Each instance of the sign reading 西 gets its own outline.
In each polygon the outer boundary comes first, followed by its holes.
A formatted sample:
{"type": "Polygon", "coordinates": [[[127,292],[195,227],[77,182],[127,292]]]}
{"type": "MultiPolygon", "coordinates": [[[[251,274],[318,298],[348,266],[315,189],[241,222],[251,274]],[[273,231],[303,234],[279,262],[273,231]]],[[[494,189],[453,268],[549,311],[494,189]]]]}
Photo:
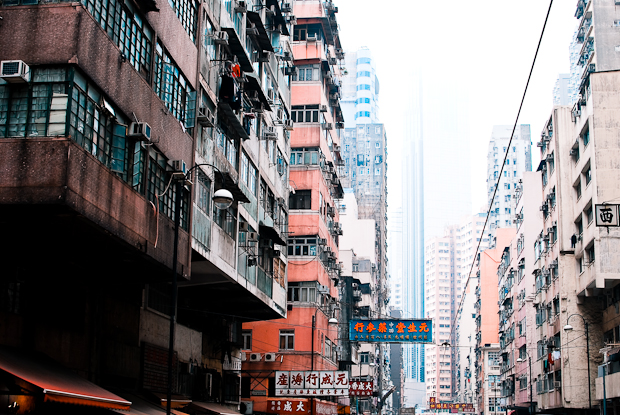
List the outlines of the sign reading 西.
{"type": "Polygon", "coordinates": [[[353,341],[372,342],[403,343],[433,343],[432,328],[432,320],[428,319],[402,320],[386,320],[378,319],[376,320],[351,320],[349,330],[349,340],[353,341]]]}
{"type": "Polygon", "coordinates": [[[347,396],[349,393],[349,380],[347,371],[276,371],[276,396],[347,396]]]}
{"type": "Polygon", "coordinates": [[[619,205],[615,204],[596,204],[595,207],[596,222],[596,226],[616,227],[620,226],[619,215],[619,205]]]}

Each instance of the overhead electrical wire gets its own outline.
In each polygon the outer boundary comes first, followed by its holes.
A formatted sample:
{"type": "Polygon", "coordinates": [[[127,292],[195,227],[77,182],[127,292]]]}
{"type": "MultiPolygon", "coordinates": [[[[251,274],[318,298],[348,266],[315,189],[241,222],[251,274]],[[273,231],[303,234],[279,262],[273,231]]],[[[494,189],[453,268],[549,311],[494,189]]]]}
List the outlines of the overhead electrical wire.
{"type": "Polygon", "coordinates": [[[466,288],[469,283],[476,259],[478,255],[482,241],[484,238],[484,234],[492,209],[502,176],[503,171],[509,154],[510,148],[522,109],[527,92],[533,72],[540,48],[547,24],[553,3],[553,0],[550,0],[549,6],[547,12],[538,42],[535,54],[531,66],[516,118],[513,127],[511,135],[506,150],[503,162],[497,180],[495,184],[492,198],[489,205],[485,221],[481,233],[476,250],[472,258],[472,262],[468,276],[463,288],[463,294],[459,303],[455,317],[452,322],[451,335],[452,339],[456,322],[459,316],[465,297],[464,293],[466,288]]]}

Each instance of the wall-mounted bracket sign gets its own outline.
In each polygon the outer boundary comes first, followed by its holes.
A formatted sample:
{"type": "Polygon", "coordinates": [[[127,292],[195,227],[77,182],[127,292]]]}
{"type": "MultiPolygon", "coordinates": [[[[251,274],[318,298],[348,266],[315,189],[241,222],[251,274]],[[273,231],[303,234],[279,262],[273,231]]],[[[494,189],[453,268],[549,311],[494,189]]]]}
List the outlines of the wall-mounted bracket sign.
{"type": "Polygon", "coordinates": [[[616,227],[620,226],[619,215],[619,204],[596,204],[595,206],[596,226],[604,227],[616,227]]]}

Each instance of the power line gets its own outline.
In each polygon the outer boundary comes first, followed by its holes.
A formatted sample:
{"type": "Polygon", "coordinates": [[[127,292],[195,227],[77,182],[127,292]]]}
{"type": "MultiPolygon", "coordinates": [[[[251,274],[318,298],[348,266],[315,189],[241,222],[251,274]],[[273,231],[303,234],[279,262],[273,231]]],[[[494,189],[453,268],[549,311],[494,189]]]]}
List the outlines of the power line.
{"type": "MultiPolygon", "coordinates": [[[[484,238],[484,234],[490,215],[492,206],[495,199],[500,182],[502,178],[502,174],[508,158],[510,148],[522,109],[538,55],[543,37],[549,17],[551,9],[553,4],[553,0],[550,0],[549,6],[546,15],[530,70],[525,87],[509,141],[506,150],[504,158],[497,180],[495,184],[492,198],[489,205],[485,221],[481,233],[476,250],[473,257],[469,273],[465,284],[464,285],[463,293],[465,292],[465,288],[469,283],[476,259],[478,255],[482,241],[484,238]]],[[[456,315],[452,323],[451,336],[453,336],[455,324],[462,307],[465,297],[463,294],[457,310],[456,315]]]]}

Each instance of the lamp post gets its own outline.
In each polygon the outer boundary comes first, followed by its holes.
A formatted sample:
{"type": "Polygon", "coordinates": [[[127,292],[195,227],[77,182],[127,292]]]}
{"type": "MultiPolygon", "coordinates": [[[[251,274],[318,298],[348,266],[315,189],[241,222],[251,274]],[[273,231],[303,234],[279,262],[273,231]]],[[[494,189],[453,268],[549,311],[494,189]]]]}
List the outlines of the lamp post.
{"type": "MultiPolygon", "coordinates": [[[[179,172],[172,172],[172,180],[174,184],[175,210],[174,225],[173,260],[172,275],[170,309],[169,344],[168,357],[168,378],[167,391],[166,414],[171,415],[171,408],[173,377],[173,367],[175,330],[177,299],[178,246],[179,238],[179,231],[181,215],[181,195],[184,183],[192,171],[198,167],[203,166],[209,166],[218,171],[222,176],[222,185],[224,185],[223,173],[216,167],[210,164],[204,163],[195,165],[185,173],[179,172]]],[[[215,205],[219,209],[227,209],[234,201],[231,192],[223,188],[223,187],[214,193],[212,199],[215,205]]]]}
{"type": "Polygon", "coordinates": [[[591,378],[590,363],[589,342],[589,338],[588,323],[582,315],[578,314],[571,314],[567,319],[567,324],[563,328],[564,332],[572,331],[573,327],[569,323],[570,317],[577,316],[581,318],[584,324],[586,339],[587,366],[588,376],[588,385],[589,407],[590,412],[592,408],[591,387],[591,378]]]}
{"type": "MultiPolygon", "coordinates": [[[[534,410],[533,391],[533,386],[532,388],[533,381],[532,376],[531,361],[531,357],[527,351],[525,351],[526,356],[528,357],[529,367],[529,373],[530,405],[530,414],[532,415],[536,412],[534,410]]],[[[520,356],[516,361],[520,363],[524,361],[520,356]]]]}
{"type": "MultiPolygon", "coordinates": [[[[316,317],[318,312],[322,308],[317,307],[312,317],[311,343],[311,371],[314,371],[314,344],[316,324],[316,317]]],[[[328,325],[338,325],[338,320],[332,316],[328,321],[328,325]]],[[[314,415],[314,411],[313,404],[314,400],[313,397],[310,397],[310,411],[311,415],[314,415]]]]}

